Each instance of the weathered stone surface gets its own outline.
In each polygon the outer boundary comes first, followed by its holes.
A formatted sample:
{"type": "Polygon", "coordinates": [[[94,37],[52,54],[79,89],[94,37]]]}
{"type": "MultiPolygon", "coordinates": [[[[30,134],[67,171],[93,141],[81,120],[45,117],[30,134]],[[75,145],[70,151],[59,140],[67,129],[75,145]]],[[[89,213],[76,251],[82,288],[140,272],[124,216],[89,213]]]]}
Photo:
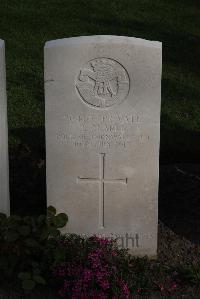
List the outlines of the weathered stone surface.
{"type": "Polygon", "coordinates": [[[69,217],[68,232],[83,234],[96,234],[117,237],[119,246],[130,248],[132,254],[155,256],[157,249],[157,235],[159,152],[161,85],[161,43],[128,37],[106,36],[91,36],[70,38],[47,42],[45,46],[45,72],[46,126],[47,173],[47,195],[48,205],[53,205],[60,211],[65,211],[69,217]]]}
{"type": "Polygon", "coordinates": [[[6,87],[5,64],[5,48],[4,41],[0,39],[0,212],[3,213],[9,214],[10,207],[9,196],[9,183],[8,172],[9,174],[8,167],[8,140],[7,117],[7,108],[6,91],[6,87]]]}

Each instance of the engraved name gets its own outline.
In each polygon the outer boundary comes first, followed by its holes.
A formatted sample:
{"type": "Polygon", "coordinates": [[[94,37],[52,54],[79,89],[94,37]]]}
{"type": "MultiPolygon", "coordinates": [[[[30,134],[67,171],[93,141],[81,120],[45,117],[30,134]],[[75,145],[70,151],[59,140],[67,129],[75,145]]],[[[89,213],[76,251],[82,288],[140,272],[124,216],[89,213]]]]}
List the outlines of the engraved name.
{"type": "Polygon", "coordinates": [[[80,115],[67,114],[63,116],[63,126],[60,130],[56,135],[57,141],[62,144],[66,144],[74,147],[75,148],[88,148],[103,149],[107,148],[108,149],[113,147],[120,148],[125,148],[132,144],[145,143],[149,141],[151,137],[147,134],[144,134],[142,128],[143,121],[138,115],[126,114],[119,114],[97,115],[80,115]]]}

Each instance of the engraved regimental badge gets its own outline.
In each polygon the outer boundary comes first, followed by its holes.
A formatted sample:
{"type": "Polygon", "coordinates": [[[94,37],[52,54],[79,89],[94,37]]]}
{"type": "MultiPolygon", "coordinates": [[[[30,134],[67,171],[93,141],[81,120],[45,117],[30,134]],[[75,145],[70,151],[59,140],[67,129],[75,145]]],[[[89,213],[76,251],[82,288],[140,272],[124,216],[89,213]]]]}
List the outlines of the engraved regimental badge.
{"type": "Polygon", "coordinates": [[[118,62],[112,59],[108,58],[98,58],[91,60],[87,63],[81,68],[76,80],[76,88],[81,99],[87,104],[91,107],[95,108],[104,109],[111,107],[122,102],[127,96],[129,91],[129,87],[130,83],[128,74],[124,67],[118,62]]]}

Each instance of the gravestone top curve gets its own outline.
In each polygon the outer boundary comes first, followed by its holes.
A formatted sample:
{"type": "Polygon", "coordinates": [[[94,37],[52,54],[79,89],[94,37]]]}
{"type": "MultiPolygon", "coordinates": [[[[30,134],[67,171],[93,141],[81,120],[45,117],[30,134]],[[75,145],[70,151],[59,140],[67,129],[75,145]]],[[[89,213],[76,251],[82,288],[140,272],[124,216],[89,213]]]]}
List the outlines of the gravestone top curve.
{"type": "Polygon", "coordinates": [[[93,43],[100,43],[104,42],[109,43],[120,43],[135,44],[140,46],[155,47],[159,48],[162,47],[162,43],[158,41],[152,41],[139,38],[123,36],[105,35],[94,35],[92,36],[80,36],[67,38],[59,39],[48,41],[45,44],[45,48],[52,47],[56,46],[56,47],[70,44],[93,43]]]}

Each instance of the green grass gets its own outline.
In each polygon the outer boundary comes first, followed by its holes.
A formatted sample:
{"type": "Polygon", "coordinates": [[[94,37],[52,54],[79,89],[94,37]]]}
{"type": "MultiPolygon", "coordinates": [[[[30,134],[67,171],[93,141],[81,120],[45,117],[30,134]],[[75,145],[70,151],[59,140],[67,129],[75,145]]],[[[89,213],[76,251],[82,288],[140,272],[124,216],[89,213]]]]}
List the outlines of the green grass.
{"type": "Polygon", "coordinates": [[[196,162],[200,160],[200,84],[199,77],[200,61],[199,57],[200,51],[200,5],[199,0],[187,0],[183,1],[173,0],[0,0],[0,38],[4,39],[6,44],[7,82],[8,104],[10,167],[11,211],[21,213],[22,209],[41,213],[45,206],[45,167],[44,106],[43,69],[43,48],[46,41],[56,39],[73,36],[106,34],[132,36],[152,40],[157,40],[163,43],[162,105],[161,124],[161,162],[196,162]]]}
{"type": "MultiPolygon", "coordinates": [[[[200,162],[200,140],[200,0],[34,0],[0,0],[0,38],[5,40],[6,46],[8,107],[10,159],[10,175],[11,209],[12,213],[25,214],[40,214],[46,210],[45,181],[45,168],[44,107],[43,70],[43,49],[45,42],[49,40],[73,36],[107,34],[131,36],[152,40],[160,40],[163,44],[162,104],[161,125],[161,162],[200,162]]],[[[167,224],[175,222],[173,229],[182,235],[184,230],[191,235],[191,231],[198,233],[198,223],[199,215],[195,216],[189,211],[192,204],[196,203],[191,209],[198,213],[198,206],[197,185],[186,178],[183,182],[175,176],[173,171],[169,173],[166,180],[166,169],[161,182],[160,208],[160,218],[166,220],[167,224]]],[[[163,230],[160,235],[160,255],[163,255],[163,264],[167,258],[173,263],[183,256],[186,264],[192,259],[196,259],[195,254],[199,257],[198,250],[195,246],[190,244],[171,236],[163,230]]],[[[16,295],[1,294],[2,298],[21,298],[16,295]]],[[[187,290],[188,298],[199,298],[199,289],[197,296],[187,290]]],[[[158,297],[154,293],[153,298],[165,298],[162,294],[158,297]]],[[[176,298],[180,298],[183,294],[178,294],[176,298]]]]}
{"type": "MultiPolygon", "coordinates": [[[[170,154],[177,154],[179,158],[181,153],[197,153],[200,148],[200,85],[199,81],[200,25],[200,6],[199,1],[191,0],[180,1],[176,0],[76,0],[43,0],[39,1],[29,0],[0,0],[0,37],[6,41],[7,71],[8,109],[11,147],[17,142],[27,143],[29,142],[23,134],[18,134],[19,129],[38,128],[42,131],[44,126],[43,60],[43,44],[48,40],[73,36],[105,34],[132,36],[163,42],[163,70],[162,93],[161,142],[161,159],[170,158],[170,154]]],[[[33,144],[42,140],[35,138],[33,144]]]]}

